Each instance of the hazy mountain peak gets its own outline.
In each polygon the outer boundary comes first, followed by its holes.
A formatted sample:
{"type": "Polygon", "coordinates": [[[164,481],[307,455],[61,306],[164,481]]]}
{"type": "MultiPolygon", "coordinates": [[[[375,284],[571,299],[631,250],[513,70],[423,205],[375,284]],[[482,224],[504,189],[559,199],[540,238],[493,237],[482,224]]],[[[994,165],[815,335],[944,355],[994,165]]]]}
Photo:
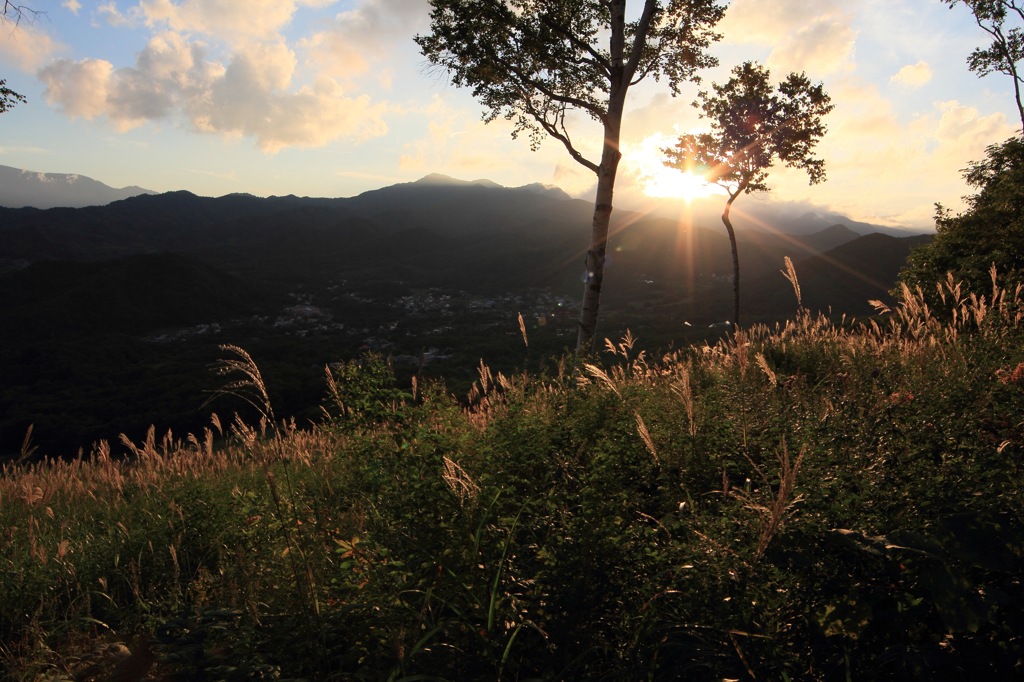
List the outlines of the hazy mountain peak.
{"type": "Polygon", "coordinates": [[[43,209],[59,207],[75,208],[100,205],[142,194],[154,194],[154,192],[137,186],[114,188],[83,175],[38,172],[0,165],[0,206],[13,208],[32,207],[43,209]]]}
{"type": "Polygon", "coordinates": [[[495,188],[503,188],[503,186],[489,179],[478,179],[470,181],[460,179],[439,173],[431,173],[411,183],[417,185],[432,185],[455,186],[469,186],[474,185],[495,188]]]}
{"type": "Polygon", "coordinates": [[[517,189],[544,195],[554,196],[558,198],[571,199],[571,197],[562,189],[554,185],[536,182],[518,187],[517,189]]]}
{"type": "Polygon", "coordinates": [[[472,184],[467,181],[459,179],[440,173],[431,173],[411,183],[418,185],[461,185],[472,184]]]}

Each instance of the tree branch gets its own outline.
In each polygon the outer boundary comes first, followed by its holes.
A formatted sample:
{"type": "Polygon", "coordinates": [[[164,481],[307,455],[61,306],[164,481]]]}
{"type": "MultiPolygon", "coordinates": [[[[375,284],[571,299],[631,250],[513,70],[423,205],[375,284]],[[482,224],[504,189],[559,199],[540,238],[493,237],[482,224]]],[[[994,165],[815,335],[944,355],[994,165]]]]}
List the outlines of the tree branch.
{"type": "Polygon", "coordinates": [[[631,83],[636,72],[643,54],[643,51],[653,18],[658,4],[656,0],[646,0],[642,15],[638,23],[633,42],[630,58],[624,66],[624,80],[631,83]]]}
{"type": "Polygon", "coordinates": [[[524,108],[531,117],[552,137],[561,142],[573,159],[596,174],[599,170],[599,165],[586,158],[573,144],[564,124],[564,107],[561,111],[562,122],[560,127],[548,120],[546,116],[535,107],[530,99],[524,99],[524,108]]]}
{"type": "Polygon", "coordinates": [[[582,60],[602,70],[606,75],[610,75],[611,66],[608,60],[589,43],[580,39],[561,25],[542,17],[540,21],[549,28],[559,34],[577,48],[590,55],[590,60],[582,60]]]}

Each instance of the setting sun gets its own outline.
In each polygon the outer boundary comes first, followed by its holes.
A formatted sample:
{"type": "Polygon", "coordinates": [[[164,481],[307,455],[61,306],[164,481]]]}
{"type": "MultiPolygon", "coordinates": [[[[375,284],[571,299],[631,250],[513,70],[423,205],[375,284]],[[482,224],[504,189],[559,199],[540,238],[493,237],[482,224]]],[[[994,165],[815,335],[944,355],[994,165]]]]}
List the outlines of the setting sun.
{"type": "Polygon", "coordinates": [[[689,202],[710,196],[723,194],[724,190],[716,185],[707,183],[700,175],[690,172],[684,172],[664,165],[662,149],[675,143],[675,138],[660,133],[650,136],[634,148],[627,158],[637,174],[640,186],[645,195],[655,198],[678,198],[689,202]]]}
{"type": "Polygon", "coordinates": [[[644,193],[651,197],[662,198],[679,198],[689,201],[721,193],[721,188],[707,182],[699,175],[670,168],[664,167],[651,175],[644,184],[644,193]]]}

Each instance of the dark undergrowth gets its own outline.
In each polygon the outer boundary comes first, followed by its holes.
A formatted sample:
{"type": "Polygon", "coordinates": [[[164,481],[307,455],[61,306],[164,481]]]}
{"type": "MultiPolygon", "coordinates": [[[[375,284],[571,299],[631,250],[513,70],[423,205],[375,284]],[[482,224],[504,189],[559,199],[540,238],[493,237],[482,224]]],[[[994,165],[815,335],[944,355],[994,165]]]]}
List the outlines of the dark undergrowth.
{"type": "Polygon", "coordinates": [[[588,362],[563,361],[545,375],[494,376],[484,364],[467,408],[438,384],[398,388],[380,357],[338,366],[330,375],[329,417],[308,431],[274,419],[257,366],[239,348],[225,367],[265,414],[261,426],[214,423],[206,434],[136,443],[130,460],[117,460],[101,445],[89,459],[6,466],[0,479],[0,667],[10,680],[787,680],[1015,679],[1024,676],[1024,526],[1022,522],[1024,435],[1024,333],[1020,290],[968,297],[947,281],[942,315],[925,308],[921,293],[905,290],[899,307],[864,325],[801,314],[785,326],[740,330],[722,342],[651,359],[627,337],[588,362]]]}

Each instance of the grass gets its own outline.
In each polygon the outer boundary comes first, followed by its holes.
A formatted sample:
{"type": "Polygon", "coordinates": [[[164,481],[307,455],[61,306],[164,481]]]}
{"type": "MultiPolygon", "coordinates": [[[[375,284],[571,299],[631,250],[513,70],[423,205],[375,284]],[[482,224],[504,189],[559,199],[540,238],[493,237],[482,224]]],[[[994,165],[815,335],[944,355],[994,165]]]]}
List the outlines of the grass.
{"type": "Polygon", "coordinates": [[[724,679],[1011,679],[1024,673],[1022,474],[1024,451],[1024,313],[1020,289],[1005,292],[993,275],[993,289],[982,296],[943,282],[946,309],[930,310],[920,292],[904,290],[900,305],[865,323],[799,313],[787,324],[741,330],[719,342],[652,357],[628,336],[577,366],[565,359],[539,374],[496,375],[483,362],[469,399],[459,402],[438,383],[397,388],[382,358],[370,358],[329,368],[324,421],[310,430],[275,420],[257,365],[242,349],[221,366],[257,410],[256,424],[215,419],[203,434],[125,443],[131,456],[117,459],[104,444],[86,458],[5,465],[0,479],[0,663],[5,680],[278,679],[335,680],[724,679]]]}

